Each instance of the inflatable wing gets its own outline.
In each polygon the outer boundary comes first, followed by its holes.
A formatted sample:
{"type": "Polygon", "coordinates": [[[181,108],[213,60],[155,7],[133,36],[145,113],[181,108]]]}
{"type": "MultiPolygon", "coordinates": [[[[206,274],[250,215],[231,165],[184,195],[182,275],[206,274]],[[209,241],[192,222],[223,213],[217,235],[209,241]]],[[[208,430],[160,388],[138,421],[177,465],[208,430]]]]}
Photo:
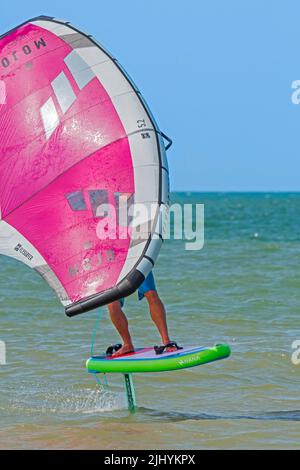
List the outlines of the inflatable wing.
{"type": "Polygon", "coordinates": [[[43,16],[28,21],[2,36],[0,44],[0,253],[15,258],[38,272],[55,291],[70,317],[132,294],[152,269],[163,242],[163,227],[167,217],[169,197],[169,178],[164,140],[166,136],[161,133],[140,92],[116,60],[91,36],[60,20],[43,16]],[[112,229],[115,218],[118,235],[113,237],[112,229]],[[133,236],[133,232],[143,234],[139,237],[133,236]],[[128,217],[124,218],[124,206],[128,217]],[[140,210],[141,206],[150,210],[140,210]]]}

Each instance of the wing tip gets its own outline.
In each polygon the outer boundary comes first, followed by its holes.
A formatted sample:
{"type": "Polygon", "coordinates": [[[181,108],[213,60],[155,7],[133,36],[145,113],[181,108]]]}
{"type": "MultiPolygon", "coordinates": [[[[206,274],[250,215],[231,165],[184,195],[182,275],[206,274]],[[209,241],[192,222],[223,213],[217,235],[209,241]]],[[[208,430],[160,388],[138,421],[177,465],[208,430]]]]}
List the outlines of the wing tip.
{"type": "Polygon", "coordinates": [[[110,290],[94,295],[87,299],[82,300],[71,305],[65,308],[65,312],[68,317],[73,317],[100,307],[121,299],[122,298],[127,297],[135,292],[144,280],[145,278],[143,274],[139,271],[136,268],[133,273],[132,273],[123,280],[116,286],[110,290]]]}

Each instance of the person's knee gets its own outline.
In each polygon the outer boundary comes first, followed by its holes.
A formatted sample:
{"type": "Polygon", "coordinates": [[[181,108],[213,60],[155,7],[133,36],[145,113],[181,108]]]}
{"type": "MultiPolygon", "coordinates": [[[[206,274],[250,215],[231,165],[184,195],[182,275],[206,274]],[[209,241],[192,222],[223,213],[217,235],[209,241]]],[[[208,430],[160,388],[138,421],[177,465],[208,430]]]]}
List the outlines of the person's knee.
{"type": "Polygon", "coordinates": [[[145,292],[145,294],[144,294],[149,303],[153,303],[161,301],[160,300],[159,296],[157,292],[158,291],[152,290],[145,292]]]}
{"type": "Polygon", "coordinates": [[[119,301],[115,301],[109,304],[108,305],[108,309],[110,314],[113,315],[119,314],[123,312],[122,311],[121,306],[119,301]]]}

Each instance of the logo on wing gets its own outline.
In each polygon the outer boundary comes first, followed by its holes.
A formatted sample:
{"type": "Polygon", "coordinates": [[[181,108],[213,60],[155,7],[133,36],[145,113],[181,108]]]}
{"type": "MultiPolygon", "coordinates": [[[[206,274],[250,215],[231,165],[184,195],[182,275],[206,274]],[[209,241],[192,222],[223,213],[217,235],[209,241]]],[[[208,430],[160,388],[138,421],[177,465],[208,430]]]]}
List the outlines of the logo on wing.
{"type": "Polygon", "coordinates": [[[20,253],[24,256],[29,260],[32,261],[33,257],[34,256],[30,254],[27,250],[23,248],[22,244],[18,243],[14,249],[16,251],[20,253]]]}

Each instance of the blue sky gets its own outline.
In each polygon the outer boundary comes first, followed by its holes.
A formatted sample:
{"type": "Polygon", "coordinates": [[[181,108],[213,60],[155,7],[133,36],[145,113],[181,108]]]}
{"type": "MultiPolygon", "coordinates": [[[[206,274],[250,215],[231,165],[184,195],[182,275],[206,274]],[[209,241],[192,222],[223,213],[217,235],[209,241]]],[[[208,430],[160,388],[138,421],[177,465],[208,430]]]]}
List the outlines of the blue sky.
{"type": "Polygon", "coordinates": [[[116,56],[138,85],[156,116],[162,130],[174,138],[174,146],[169,155],[172,190],[223,191],[253,191],[300,190],[300,107],[291,103],[292,82],[300,78],[300,3],[292,0],[226,0],[150,0],[90,0],[86,2],[64,0],[44,2],[37,0],[6,2],[1,6],[1,31],[5,32],[26,19],[42,14],[65,19],[93,35],[116,56]]]}

